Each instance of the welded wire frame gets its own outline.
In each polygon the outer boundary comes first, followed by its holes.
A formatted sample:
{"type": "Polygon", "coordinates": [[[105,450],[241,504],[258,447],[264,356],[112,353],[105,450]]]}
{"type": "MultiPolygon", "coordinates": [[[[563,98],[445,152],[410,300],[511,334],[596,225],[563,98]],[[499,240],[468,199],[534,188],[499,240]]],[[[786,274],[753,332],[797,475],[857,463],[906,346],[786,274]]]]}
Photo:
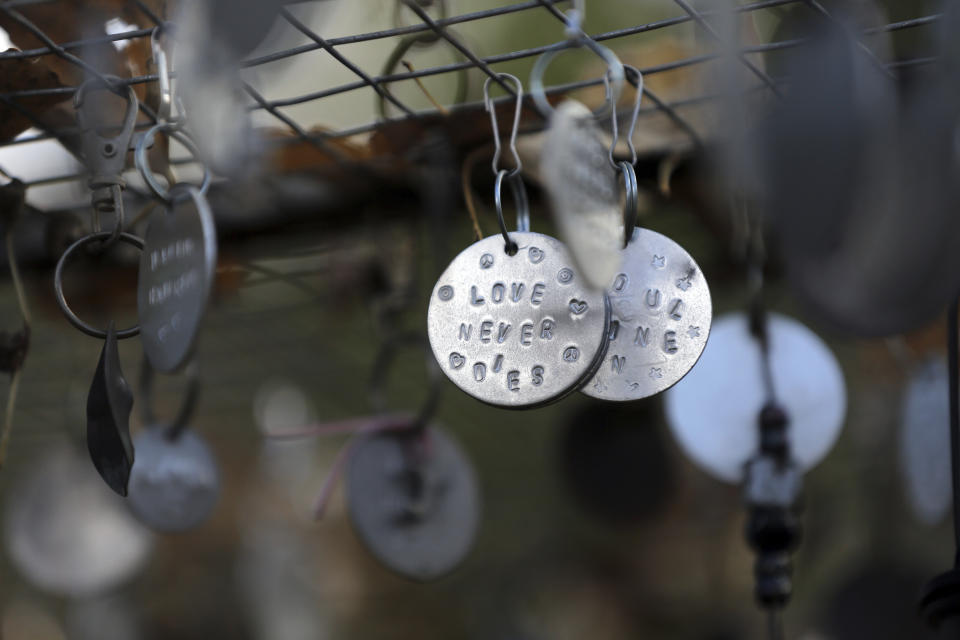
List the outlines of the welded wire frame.
{"type": "MultiPolygon", "coordinates": [[[[340,151],[327,141],[370,132],[387,123],[436,115],[436,109],[414,110],[389,91],[389,85],[397,82],[476,69],[500,83],[496,67],[501,63],[538,56],[547,51],[568,48],[572,44],[562,38],[565,15],[557,5],[564,5],[563,0],[525,0],[490,9],[435,19],[413,0],[401,0],[420,18],[420,23],[390,29],[326,39],[313,31],[283,7],[279,14],[311,42],[244,61],[243,68],[256,67],[322,49],[358,77],[353,81],[292,97],[271,99],[245,84],[245,90],[251,99],[250,110],[267,110],[293,136],[275,139],[279,144],[289,140],[308,142],[341,161],[340,151]],[[464,60],[410,71],[371,76],[345,57],[340,47],[356,43],[429,33],[447,42],[463,56],[464,60]],[[557,23],[558,43],[485,56],[477,55],[447,27],[520,12],[539,12],[557,23]],[[398,109],[402,115],[334,131],[307,131],[283,112],[284,108],[368,88],[398,109]]],[[[646,77],[675,70],[704,64],[722,57],[724,43],[712,24],[720,10],[699,11],[686,0],[672,0],[678,8],[678,16],[609,31],[587,35],[597,42],[619,41],[692,22],[703,32],[706,41],[714,41],[717,50],[639,69],[646,77]]],[[[56,55],[95,75],[101,74],[71,52],[92,44],[151,37],[152,26],[92,39],[56,43],[19,13],[18,7],[57,0],[7,0],[0,2],[0,12],[31,30],[46,46],[27,50],[0,52],[0,59],[56,55]]],[[[683,114],[684,108],[720,99],[719,95],[689,95],[668,102],[644,85],[645,104],[640,113],[662,112],[698,147],[704,135],[683,114]]],[[[766,73],[755,56],[802,45],[802,38],[740,47],[736,53],[741,64],[758,80],[755,89],[780,96],[777,80],[766,73]]],[[[19,102],[24,98],[54,95],[72,96],[75,86],[23,90],[0,93],[0,101],[40,125],[40,114],[33,113],[19,102]]],[[[803,5],[822,20],[835,20],[817,0],[762,0],[739,5],[736,10],[745,13],[790,5],[803,5]]],[[[859,49],[887,74],[892,76],[902,68],[931,63],[935,57],[883,61],[860,40],[859,49]]],[[[923,27],[936,22],[940,15],[924,15],[877,27],[851,37],[923,27]]],[[[71,134],[76,129],[60,129],[9,141],[0,146],[16,145],[71,134]]],[[[602,78],[546,87],[549,96],[601,84],[602,78]]],[[[138,0],[129,0],[152,24],[160,25],[163,19],[138,0]]],[[[150,74],[121,79],[127,85],[157,82],[157,75],[150,74]]],[[[484,108],[479,101],[450,106],[451,111],[484,108]]],[[[71,179],[77,176],[51,176],[30,185],[71,179]]],[[[140,105],[149,122],[157,120],[148,106],[140,105]]],[[[508,94],[494,101],[513,100],[513,90],[508,86],[503,87],[508,94]]]]}

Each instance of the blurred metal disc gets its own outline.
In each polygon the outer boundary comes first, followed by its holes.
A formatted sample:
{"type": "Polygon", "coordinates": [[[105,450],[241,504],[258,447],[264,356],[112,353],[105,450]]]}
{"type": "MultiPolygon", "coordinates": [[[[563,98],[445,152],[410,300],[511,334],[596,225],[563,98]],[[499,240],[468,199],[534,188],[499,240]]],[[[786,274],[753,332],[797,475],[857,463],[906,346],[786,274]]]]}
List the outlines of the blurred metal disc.
{"type": "Polygon", "coordinates": [[[944,519],[950,509],[952,497],[948,394],[949,386],[947,366],[942,358],[932,358],[925,362],[913,372],[905,390],[901,408],[901,426],[899,444],[900,469],[911,510],[917,519],[926,525],[935,525],[944,519]]]}
{"type": "Polygon", "coordinates": [[[506,252],[502,235],[490,236],[466,248],[450,264],[437,281],[430,299],[427,318],[430,343],[440,367],[457,386],[483,402],[507,408],[527,408],[553,402],[576,390],[596,372],[606,350],[610,308],[604,293],[589,288],[573,266],[565,246],[553,237],[531,232],[510,232],[510,238],[519,248],[513,256],[506,252]]]}
{"type": "Polygon", "coordinates": [[[680,245],[665,236],[647,229],[636,229],[631,241],[623,251],[623,265],[607,290],[612,309],[607,356],[594,377],[581,390],[584,394],[603,400],[626,401],[648,397],[668,389],[689,372],[703,353],[710,330],[712,311],[711,297],[705,277],[696,262],[680,245]]]}
{"type": "Polygon", "coordinates": [[[211,514],[219,498],[220,482],[216,462],[209,448],[200,435],[189,429],[182,431],[175,440],[168,439],[166,428],[154,427],[143,430],[135,439],[136,458],[130,477],[128,502],[132,511],[144,524],[159,532],[182,532],[201,525],[211,514]]]}
{"type": "Polygon", "coordinates": [[[215,274],[217,247],[212,215],[203,195],[193,187],[189,187],[191,203],[172,204],[152,217],[145,236],[138,277],[137,298],[141,340],[145,355],[155,370],[168,373],[179,368],[190,355],[206,309],[215,274]]]}
{"type": "Polygon", "coordinates": [[[152,546],[152,538],[149,532],[130,515],[122,500],[106,487],[88,461],[67,447],[60,447],[40,460],[7,491],[4,524],[4,542],[12,563],[27,580],[44,591],[70,597],[89,596],[115,588],[132,577],[144,565],[152,546]]]}
{"type": "Polygon", "coordinates": [[[472,548],[480,518],[480,494],[472,465],[454,440],[440,428],[428,427],[423,432],[381,433],[364,436],[354,445],[347,471],[347,501],[353,528],[368,550],[389,569],[408,578],[423,581],[439,578],[459,565],[472,548]]]}
{"type": "MultiPolygon", "coordinates": [[[[758,449],[758,414],[765,401],[760,347],[749,331],[747,315],[738,313],[723,316],[714,322],[709,342],[697,366],[665,395],[665,408],[669,425],[684,452],[700,467],[722,480],[737,484],[743,479],[743,466],[758,449]]],[[[790,417],[788,431],[793,459],[802,470],[812,468],[830,451],[841,430],[846,411],[846,392],[842,370],[830,350],[813,332],[794,320],[778,314],[769,314],[768,321],[771,367],[777,399],[790,417]]]]}

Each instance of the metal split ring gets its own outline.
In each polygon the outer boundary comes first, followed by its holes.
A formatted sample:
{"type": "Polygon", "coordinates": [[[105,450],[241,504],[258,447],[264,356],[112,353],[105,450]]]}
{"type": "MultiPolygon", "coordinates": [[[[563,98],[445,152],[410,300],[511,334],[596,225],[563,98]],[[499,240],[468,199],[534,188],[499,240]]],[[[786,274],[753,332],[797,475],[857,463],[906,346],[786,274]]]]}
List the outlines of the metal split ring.
{"type": "Polygon", "coordinates": [[[530,226],[529,205],[522,179],[519,175],[509,176],[510,172],[504,168],[497,172],[494,187],[494,202],[500,229],[505,241],[505,251],[511,255],[516,254],[517,246],[510,237],[505,222],[502,203],[502,186],[504,178],[508,178],[508,182],[517,210],[517,230],[522,232],[529,231],[530,226]]]}
{"type": "Polygon", "coordinates": [[[165,202],[172,202],[171,190],[163,186],[156,178],[149,164],[146,149],[152,145],[157,132],[163,132],[183,145],[190,153],[203,167],[204,175],[198,190],[205,195],[211,183],[211,174],[209,168],[200,159],[198,150],[190,138],[186,135],[174,124],[167,122],[160,122],[147,130],[137,143],[134,156],[135,166],[137,170],[154,195],[165,202]]]}
{"type": "MultiPolygon", "coordinates": [[[[168,439],[175,441],[188,425],[195,411],[200,393],[200,382],[199,367],[196,360],[191,360],[184,370],[186,377],[187,387],[183,401],[172,422],[164,426],[168,439]]],[[[152,388],[155,373],[148,360],[144,356],[141,366],[139,383],[140,393],[141,418],[146,426],[153,427],[160,424],[154,411],[152,388]]]]}
{"type": "Polygon", "coordinates": [[[625,201],[623,213],[624,239],[624,248],[628,245],[633,236],[637,221],[639,200],[638,189],[638,184],[634,167],[632,164],[626,161],[620,161],[617,165],[624,182],[625,194],[625,201]]]}
{"type": "MultiPolygon", "coordinates": [[[[608,84],[605,104],[593,112],[597,118],[603,118],[616,110],[616,105],[622,92],[625,76],[623,64],[615,54],[608,48],[591,39],[587,38],[579,41],[574,41],[573,47],[584,47],[595,53],[607,63],[607,71],[604,77],[604,82],[608,84]]],[[[544,86],[544,74],[548,66],[556,56],[570,48],[569,44],[558,48],[550,49],[545,52],[537,59],[531,72],[530,85],[530,93],[538,109],[545,119],[549,119],[554,110],[547,99],[544,86]]]]}
{"type": "MultiPolygon", "coordinates": [[[[96,241],[104,241],[112,237],[113,232],[106,231],[89,234],[77,240],[66,249],[57,263],[54,276],[54,286],[56,299],[62,311],[70,323],[79,330],[88,335],[102,339],[106,339],[107,331],[93,327],[79,318],[67,303],[63,289],[62,275],[64,266],[71,255],[79,248],[96,241]]],[[[144,247],[144,240],[128,232],[121,232],[116,238],[121,241],[134,246],[142,251],[144,247]]],[[[135,336],[140,332],[139,324],[116,332],[116,339],[123,339],[135,336]]]]}

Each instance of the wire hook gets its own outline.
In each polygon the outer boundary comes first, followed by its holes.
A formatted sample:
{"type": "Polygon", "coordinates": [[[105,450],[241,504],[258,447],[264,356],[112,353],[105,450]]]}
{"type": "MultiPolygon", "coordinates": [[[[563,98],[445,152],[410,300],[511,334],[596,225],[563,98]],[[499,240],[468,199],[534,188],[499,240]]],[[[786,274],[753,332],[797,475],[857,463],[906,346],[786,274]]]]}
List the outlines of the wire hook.
{"type": "MultiPolygon", "coordinates": [[[[627,131],[626,140],[630,155],[629,163],[634,166],[637,161],[637,154],[633,140],[634,133],[642,100],[644,83],[642,74],[635,66],[623,65],[624,72],[633,73],[636,80],[636,95],[632,109],[629,127],[627,131]]],[[[611,166],[615,169],[619,169],[619,164],[614,157],[615,150],[619,140],[618,119],[618,114],[615,105],[611,115],[612,129],[612,140],[608,156],[611,166]]],[[[608,73],[604,78],[607,99],[610,98],[612,90],[608,73]]]]}
{"type": "MultiPolygon", "coordinates": [[[[496,78],[512,80],[516,88],[516,99],[514,111],[514,117],[509,140],[509,149],[514,161],[514,168],[509,170],[508,177],[512,177],[518,174],[523,166],[517,150],[516,144],[521,116],[523,93],[522,82],[516,77],[507,73],[498,73],[496,78]]],[[[492,169],[495,176],[501,171],[499,164],[502,149],[500,139],[500,135],[495,106],[489,92],[490,83],[494,80],[489,76],[483,86],[484,108],[490,115],[495,147],[492,163],[492,169]]]]}

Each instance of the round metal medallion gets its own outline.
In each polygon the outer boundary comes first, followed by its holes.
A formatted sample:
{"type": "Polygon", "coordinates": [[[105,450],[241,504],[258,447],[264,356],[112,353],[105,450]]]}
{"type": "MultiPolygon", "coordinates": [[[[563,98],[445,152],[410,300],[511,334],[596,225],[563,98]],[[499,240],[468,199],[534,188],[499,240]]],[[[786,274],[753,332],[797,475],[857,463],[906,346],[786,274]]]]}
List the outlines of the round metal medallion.
{"type": "Polygon", "coordinates": [[[698,265],[682,247],[667,237],[646,229],[636,229],[631,241],[623,251],[623,264],[607,291],[612,309],[607,355],[595,376],[580,391],[601,400],[625,401],[640,399],[662,392],[675,384],[693,368],[704,350],[711,327],[712,307],[708,285],[698,265]]]}
{"type": "MultiPolygon", "coordinates": [[[[710,340],[696,368],[665,394],[665,408],[670,428],[682,448],[695,463],[722,480],[739,483],[743,478],[744,465],[758,450],[758,416],[765,400],[760,344],[750,334],[747,315],[738,313],[724,316],[714,322],[710,340]]],[[[771,368],[777,399],[789,416],[788,433],[791,456],[802,471],[813,467],[831,450],[841,430],[846,410],[846,392],[842,370],[828,347],[805,326],[785,316],[770,313],[768,320],[771,368]]]]}
{"type": "Polygon", "coordinates": [[[512,257],[505,250],[502,236],[490,236],[468,247],[454,259],[436,283],[428,308],[428,333],[433,353],[446,375],[465,392],[489,404],[512,408],[527,408],[552,402],[575,390],[597,370],[605,352],[610,310],[605,294],[589,288],[577,273],[563,244],[551,237],[533,232],[511,232],[510,237],[519,249],[512,257]]]}
{"type": "Polygon", "coordinates": [[[347,471],[347,502],[353,527],[368,550],[388,568],[408,578],[425,581],[438,578],[454,569],[466,556],[472,547],[480,518],[480,494],[472,466],[456,442],[443,431],[435,427],[427,427],[424,431],[381,433],[364,436],[354,445],[347,471]]]}
{"type": "Polygon", "coordinates": [[[212,286],[217,256],[216,237],[211,213],[204,197],[195,187],[187,186],[193,205],[185,203],[171,205],[167,210],[154,215],[146,232],[139,270],[137,295],[142,345],[146,356],[155,370],[168,373],[178,369],[190,355],[207,303],[212,286]]]}
{"type": "Polygon", "coordinates": [[[129,482],[128,502],[134,514],[149,527],[159,532],[181,532],[197,527],[205,521],[216,505],[219,493],[220,483],[216,464],[210,449],[201,437],[191,430],[183,430],[175,440],[168,439],[166,428],[154,427],[143,430],[135,439],[136,456],[129,482]]]}

